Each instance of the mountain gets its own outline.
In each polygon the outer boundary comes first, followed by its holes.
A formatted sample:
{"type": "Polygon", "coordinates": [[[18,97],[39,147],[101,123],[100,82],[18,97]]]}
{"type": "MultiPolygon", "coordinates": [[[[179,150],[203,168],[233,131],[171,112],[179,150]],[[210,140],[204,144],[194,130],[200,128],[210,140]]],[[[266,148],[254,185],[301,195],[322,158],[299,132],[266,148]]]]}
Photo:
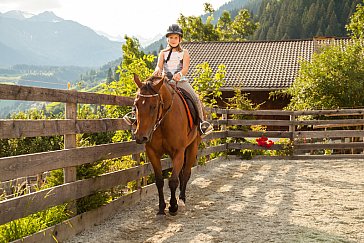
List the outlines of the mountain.
{"type": "Polygon", "coordinates": [[[90,28],[73,21],[63,19],[48,11],[32,16],[23,12],[17,11],[11,11],[6,13],[0,14],[0,66],[8,66],[16,64],[42,65],[65,66],[75,65],[76,66],[100,66],[110,61],[121,57],[121,47],[122,43],[117,41],[111,41],[107,38],[98,34],[90,28]]]}

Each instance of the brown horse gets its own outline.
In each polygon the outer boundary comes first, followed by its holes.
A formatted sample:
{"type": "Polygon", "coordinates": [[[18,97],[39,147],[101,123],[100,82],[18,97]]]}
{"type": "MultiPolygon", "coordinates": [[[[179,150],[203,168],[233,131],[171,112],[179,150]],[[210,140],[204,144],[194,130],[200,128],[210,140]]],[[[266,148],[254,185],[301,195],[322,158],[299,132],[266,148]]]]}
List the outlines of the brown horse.
{"type": "Polygon", "coordinates": [[[165,215],[164,211],[166,206],[163,190],[164,182],[162,174],[161,157],[165,154],[170,156],[173,165],[171,177],[169,179],[169,185],[171,192],[170,204],[169,211],[171,215],[177,215],[178,205],[176,197],[176,190],[179,184],[180,188],[179,199],[185,203],[186,199],[186,186],[191,174],[191,168],[195,163],[199,145],[201,138],[196,126],[191,129],[188,123],[188,120],[183,102],[172,86],[167,83],[167,79],[163,77],[150,77],[144,83],[140,81],[138,76],[134,74],[134,80],[139,89],[134,104],[136,108],[137,125],[135,133],[136,142],[140,144],[145,143],[146,151],[154,170],[157,189],[159,196],[159,208],[158,215],[165,215]]]}

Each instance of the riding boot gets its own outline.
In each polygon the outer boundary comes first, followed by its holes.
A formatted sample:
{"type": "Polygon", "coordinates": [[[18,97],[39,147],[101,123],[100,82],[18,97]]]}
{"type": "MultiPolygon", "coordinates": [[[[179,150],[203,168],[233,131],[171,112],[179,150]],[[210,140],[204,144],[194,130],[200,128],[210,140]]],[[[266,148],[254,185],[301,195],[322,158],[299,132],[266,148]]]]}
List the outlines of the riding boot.
{"type": "Polygon", "coordinates": [[[207,121],[202,121],[200,124],[199,128],[200,128],[201,137],[204,137],[212,132],[213,132],[214,128],[213,128],[212,124],[211,124],[207,121]]]}
{"type": "Polygon", "coordinates": [[[135,114],[134,112],[131,112],[127,113],[127,114],[123,116],[123,120],[129,125],[132,126],[136,123],[136,119],[135,114]]]}

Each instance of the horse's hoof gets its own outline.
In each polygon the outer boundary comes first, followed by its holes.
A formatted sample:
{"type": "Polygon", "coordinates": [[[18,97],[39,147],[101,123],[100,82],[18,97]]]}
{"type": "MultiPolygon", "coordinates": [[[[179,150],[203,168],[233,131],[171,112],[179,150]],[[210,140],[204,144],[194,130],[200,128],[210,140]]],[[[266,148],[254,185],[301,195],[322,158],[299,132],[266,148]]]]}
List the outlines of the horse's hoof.
{"type": "Polygon", "coordinates": [[[169,211],[169,214],[172,216],[176,216],[177,215],[177,211],[175,212],[169,211]]]}
{"type": "Polygon", "coordinates": [[[178,205],[176,205],[176,206],[172,208],[173,207],[169,207],[169,213],[172,217],[173,216],[177,215],[178,207],[178,205]]]}
{"type": "Polygon", "coordinates": [[[158,220],[162,220],[166,218],[166,214],[163,212],[158,212],[156,215],[156,219],[158,220]]]}

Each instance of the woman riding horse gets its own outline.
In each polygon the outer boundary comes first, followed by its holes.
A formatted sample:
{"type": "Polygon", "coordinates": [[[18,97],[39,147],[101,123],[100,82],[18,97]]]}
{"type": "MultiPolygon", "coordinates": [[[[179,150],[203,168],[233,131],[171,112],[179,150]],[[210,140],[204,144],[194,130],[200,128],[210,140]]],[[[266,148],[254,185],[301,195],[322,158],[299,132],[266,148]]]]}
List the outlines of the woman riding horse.
{"type": "Polygon", "coordinates": [[[201,138],[196,125],[189,126],[188,119],[183,101],[173,88],[165,77],[152,77],[142,83],[137,75],[134,75],[134,80],[139,89],[134,104],[136,109],[137,123],[135,133],[136,142],[140,144],[145,142],[146,152],[148,157],[154,169],[156,184],[159,196],[159,210],[157,214],[161,215],[165,215],[164,211],[166,206],[163,190],[164,182],[162,172],[161,157],[165,154],[169,155],[172,161],[172,173],[169,179],[169,185],[171,193],[169,212],[173,215],[177,214],[178,206],[176,196],[176,190],[179,184],[180,192],[179,198],[185,203],[186,199],[186,186],[191,174],[191,167],[195,164],[199,145],[201,138]]]}

